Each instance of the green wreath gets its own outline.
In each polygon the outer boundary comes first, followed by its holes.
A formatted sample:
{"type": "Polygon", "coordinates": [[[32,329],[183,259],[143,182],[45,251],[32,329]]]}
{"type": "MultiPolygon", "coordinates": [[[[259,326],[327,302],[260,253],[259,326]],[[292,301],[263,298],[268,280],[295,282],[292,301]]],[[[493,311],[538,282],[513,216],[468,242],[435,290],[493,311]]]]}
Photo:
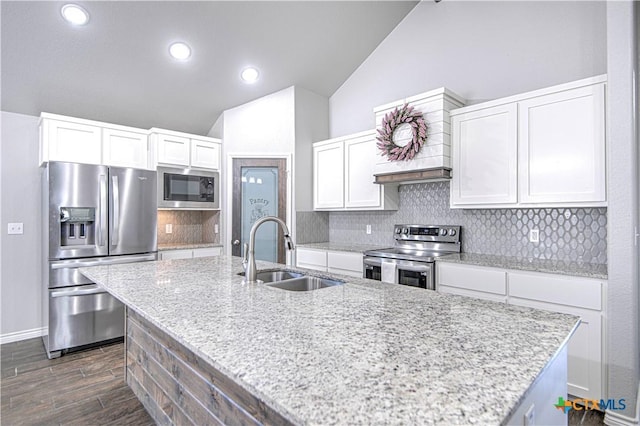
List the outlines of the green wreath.
{"type": "Polygon", "coordinates": [[[381,128],[377,129],[379,136],[376,137],[377,141],[377,146],[390,161],[407,161],[413,159],[416,154],[420,151],[427,138],[427,125],[421,113],[413,109],[415,107],[405,104],[400,108],[396,107],[394,110],[386,114],[383,119],[381,128]],[[393,135],[398,126],[405,123],[411,125],[413,137],[411,141],[404,146],[399,146],[394,143],[393,139],[393,135]]]}

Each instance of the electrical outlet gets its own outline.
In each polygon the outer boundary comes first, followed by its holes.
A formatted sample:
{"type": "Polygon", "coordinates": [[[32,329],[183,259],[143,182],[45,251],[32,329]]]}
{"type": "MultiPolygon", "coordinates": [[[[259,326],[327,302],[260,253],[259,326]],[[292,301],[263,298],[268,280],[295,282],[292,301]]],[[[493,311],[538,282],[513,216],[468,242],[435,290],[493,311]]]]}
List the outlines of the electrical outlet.
{"type": "Polygon", "coordinates": [[[166,224],[165,227],[165,233],[167,234],[171,234],[172,232],[172,224],[166,224]]]}
{"type": "Polygon", "coordinates": [[[529,241],[533,243],[538,243],[539,241],[539,230],[537,229],[531,229],[529,232],[529,241]]]}
{"type": "Polygon", "coordinates": [[[527,411],[524,416],[524,426],[534,426],[535,424],[535,406],[536,405],[532,404],[527,411]]]}
{"type": "Polygon", "coordinates": [[[8,223],[8,234],[23,234],[23,223],[8,223]]]}
{"type": "Polygon", "coordinates": [[[570,210],[565,210],[564,215],[565,219],[570,219],[571,215],[571,214],[570,210]]]}
{"type": "Polygon", "coordinates": [[[219,226],[218,224],[214,224],[214,233],[217,234],[219,233],[219,226]]]}
{"type": "Polygon", "coordinates": [[[371,234],[371,226],[372,225],[368,224],[366,226],[366,234],[371,234]]]}

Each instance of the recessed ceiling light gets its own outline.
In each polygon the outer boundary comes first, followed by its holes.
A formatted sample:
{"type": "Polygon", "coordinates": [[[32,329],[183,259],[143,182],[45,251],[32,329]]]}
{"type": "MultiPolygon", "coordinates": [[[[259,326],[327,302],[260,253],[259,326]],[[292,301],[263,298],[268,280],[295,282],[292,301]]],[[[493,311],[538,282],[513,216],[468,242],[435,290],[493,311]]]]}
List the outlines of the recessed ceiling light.
{"type": "Polygon", "coordinates": [[[244,82],[249,83],[253,83],[257,81],[259,76],[259,72],[256,68],[252,67],[246,67],[241,73],[241,78],[244,82]]]}
{"type": "Polygon", "coordinates": [[[170,45],[169,50],[170,55],[174,58],[180,60],[184,60],[188,59],[191,55],[191,48],[185,43],[181,42],[177,42],[170,45]]]}
{"type": "Polygon", "coordinates": [[[89,15],[87,11],[79,5],[73,4],[65,4],[61,9],[61,13],[64,19],[70,23],[76,25],[85,25],[89,20],[89,15]]]}

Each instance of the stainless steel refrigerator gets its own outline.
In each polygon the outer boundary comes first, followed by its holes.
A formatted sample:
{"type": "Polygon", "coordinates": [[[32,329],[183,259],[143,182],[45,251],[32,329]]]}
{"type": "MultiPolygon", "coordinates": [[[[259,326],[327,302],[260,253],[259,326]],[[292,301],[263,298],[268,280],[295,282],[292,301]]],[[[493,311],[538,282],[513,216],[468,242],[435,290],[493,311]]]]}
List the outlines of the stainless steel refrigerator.
{"type": "Polygon", "coordinates": [[[78,272],[79,267],[155,260],[157,256],[157,188],[155,171],[60,162],[50,162],[42,172],[43,224],[43,318],[48,320],[48,335],[43,337],[48,358],[58,357],[68,349],[122,337],[124,333],[124,309],[123,304],[78,272]]]}

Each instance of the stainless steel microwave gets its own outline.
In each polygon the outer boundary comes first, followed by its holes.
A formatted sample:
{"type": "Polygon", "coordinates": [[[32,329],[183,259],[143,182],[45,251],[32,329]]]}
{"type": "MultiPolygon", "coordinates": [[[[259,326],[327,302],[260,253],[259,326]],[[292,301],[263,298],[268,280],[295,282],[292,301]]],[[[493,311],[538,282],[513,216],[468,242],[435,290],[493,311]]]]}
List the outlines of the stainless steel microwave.
{"type": "Polygon", "coordinates": [[[220,208],[220,181],[218,172],[188,169],[159,167],[157,170],[158,174],[158,191],[157,196],[158,204],[158,208],[177,209],[192,209],[211,210],[220,208]]]}

